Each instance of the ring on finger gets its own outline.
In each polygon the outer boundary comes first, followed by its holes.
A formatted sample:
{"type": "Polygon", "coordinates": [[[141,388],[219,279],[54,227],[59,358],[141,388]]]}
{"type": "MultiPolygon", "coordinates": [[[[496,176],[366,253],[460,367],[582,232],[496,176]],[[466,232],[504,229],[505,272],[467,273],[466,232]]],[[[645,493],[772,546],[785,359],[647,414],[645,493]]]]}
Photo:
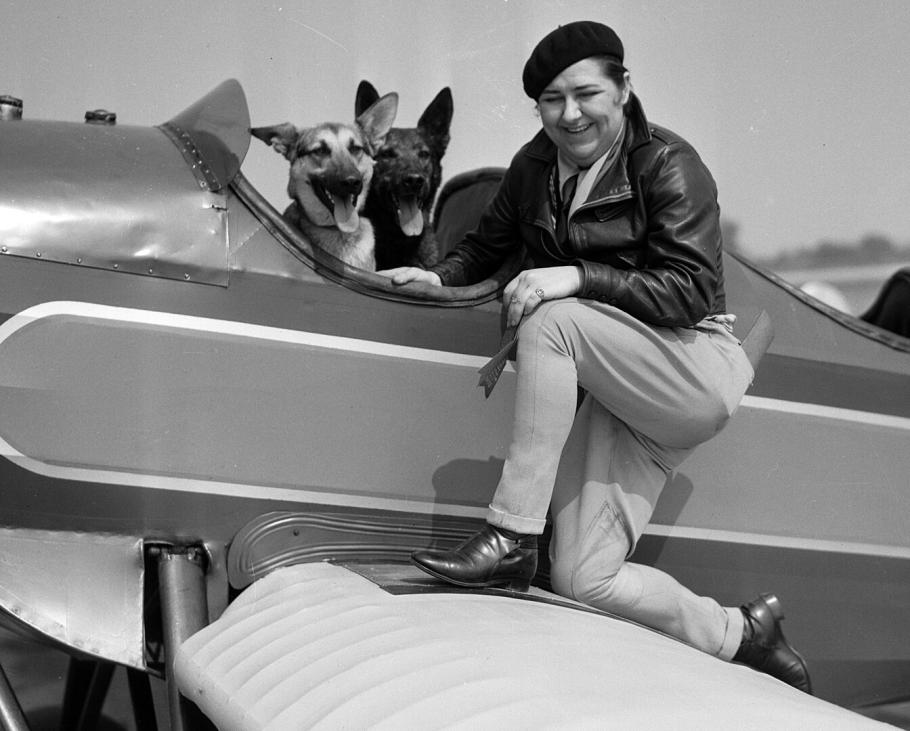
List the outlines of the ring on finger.
{"type": "Polygon", "coordinates": [[[544,299],[544,291],[542,288],[538,288],[535,290],[535,294],[542,300],[544,299]]]}

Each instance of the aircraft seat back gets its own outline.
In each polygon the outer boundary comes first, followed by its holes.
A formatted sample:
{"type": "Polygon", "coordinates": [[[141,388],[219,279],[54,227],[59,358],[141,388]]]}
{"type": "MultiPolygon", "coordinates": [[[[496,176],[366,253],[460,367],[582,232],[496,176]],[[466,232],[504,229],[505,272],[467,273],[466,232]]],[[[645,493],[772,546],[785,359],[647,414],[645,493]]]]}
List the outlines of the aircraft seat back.
{"type": "Polygon", "coordinates": [[[440,257],[449,252],[469,232],[475,228],[483,211],[498,189],[506,168],[494,167],[485,167],[458,174],[445,182],[440,190],[434,211],[433,226],[438,241],[440,257]]]}
{"type": "Polygon", "coordinates": [[[910,338],[910,267],[903,267],[895,272],[882,287],[874,302],[859,318],[865,321],[901,336],[910,338]]]}

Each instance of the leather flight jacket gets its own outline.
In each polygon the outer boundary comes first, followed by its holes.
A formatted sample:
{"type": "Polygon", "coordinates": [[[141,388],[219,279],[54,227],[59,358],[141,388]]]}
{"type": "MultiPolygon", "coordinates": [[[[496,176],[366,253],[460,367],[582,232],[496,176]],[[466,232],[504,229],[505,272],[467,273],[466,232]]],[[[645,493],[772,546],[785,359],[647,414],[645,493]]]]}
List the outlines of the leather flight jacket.
{"type": "Polygon", "coordinates": [[[569,218],[566,240],[557,242],[550,182],[558,150],[542,130],[514,156],[496,195],[483,214],[478,225],[444,260],[431,268],[447,286],[462,286],[484,279],[523,244],[534,267],[577,265],[583,279],[577,296],[609,303],[648,323],[668,327],[690,327],[708,316],[725,313],[722,259],[722,241],[715,181],[691,145],[671,131],[647,122],[639,100],[633,93],[626,108],[627,131],[619,159],[597,182],[585,202],[569,218]]]}

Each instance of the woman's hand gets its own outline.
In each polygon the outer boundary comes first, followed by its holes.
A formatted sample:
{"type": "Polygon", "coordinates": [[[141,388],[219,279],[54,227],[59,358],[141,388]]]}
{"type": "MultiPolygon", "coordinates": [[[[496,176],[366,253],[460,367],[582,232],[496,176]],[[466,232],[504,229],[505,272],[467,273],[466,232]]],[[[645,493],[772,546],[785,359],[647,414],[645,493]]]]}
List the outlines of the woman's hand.
{"type": "Polygon", "coordinates": [[[568,297],[577,294],[581,286],[581,270],[574,265],[525,270],[507,284],[503,292],[503,304],[508,307],[507,326],[516,326],[525,314],[529,314],[543,301],[568,297]]]}
{"type": "Polygon", "coordinates": [[[442,286],[441,278],[435,273],[416,267],[399,267],[392,269],[377,271],[376,274],[390,278],[393,284],[400,285],[412,282],[422,282],[437,286],[442,286]]]}

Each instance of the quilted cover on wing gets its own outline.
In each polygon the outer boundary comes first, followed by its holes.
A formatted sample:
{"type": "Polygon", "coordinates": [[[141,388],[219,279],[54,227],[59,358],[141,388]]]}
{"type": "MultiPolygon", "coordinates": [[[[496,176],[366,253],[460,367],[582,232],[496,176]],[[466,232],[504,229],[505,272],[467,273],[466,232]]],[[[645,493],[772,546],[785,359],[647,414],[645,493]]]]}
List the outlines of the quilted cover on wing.
{"type": "Polygon", "coordinates": [[[304,564],[275,571],[246,589],[217,621],[188,639],[179,650],[176,670],[179,687],[223,730],[283,729],[584,728],[798,728],[853,729],[879,725],[743,667],[728,664],[632,624],[567,608],[507,597],[461,593],[389,594],[370,581],[342,567],[328,564],[304,564]]]}

